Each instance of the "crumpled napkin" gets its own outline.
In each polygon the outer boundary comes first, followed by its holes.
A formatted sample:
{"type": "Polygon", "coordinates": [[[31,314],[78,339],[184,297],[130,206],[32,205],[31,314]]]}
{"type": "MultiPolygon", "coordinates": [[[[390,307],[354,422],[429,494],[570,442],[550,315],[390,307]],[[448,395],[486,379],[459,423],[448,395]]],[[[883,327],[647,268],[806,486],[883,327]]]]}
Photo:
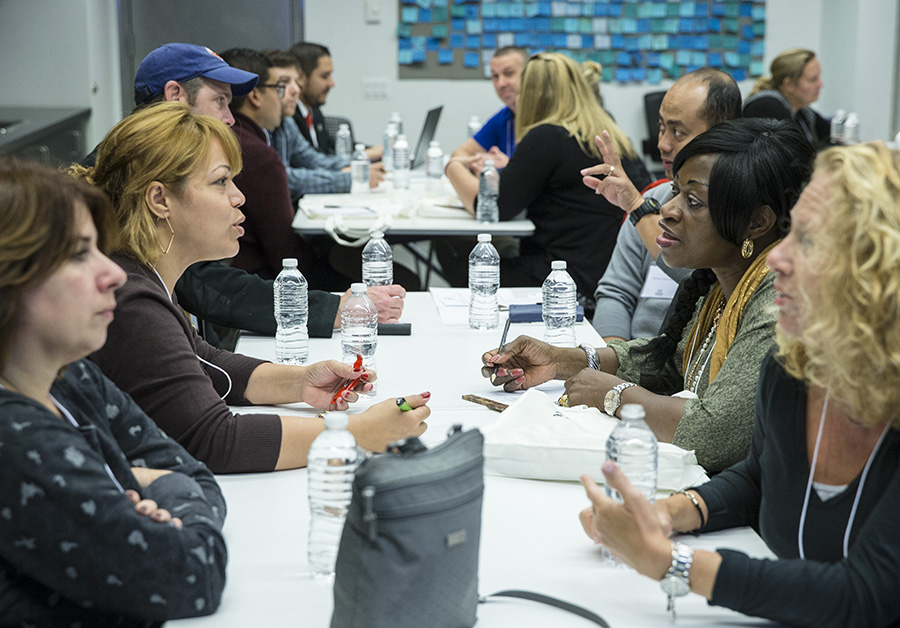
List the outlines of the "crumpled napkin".
{"type": "MultiPolygon", "coordinates": [[[[599,469],[606,458],[606,440],[619,421],[606,415],[598,409],[582,405],[568,408],[560,407],[543,392],[536,389],[530,389],[500,415],[495,423],[482,428],[484,439],[485,473],[532,479],[557,480],[577,480],[586,472],[602,484],[604,477],[599,469]]],[[[697,462],[694,452],[682,449],[670,443],[659,443],[658,466],[658,491],[674,491],[703,483],[709,479],[704,470],[697,462]]]]}

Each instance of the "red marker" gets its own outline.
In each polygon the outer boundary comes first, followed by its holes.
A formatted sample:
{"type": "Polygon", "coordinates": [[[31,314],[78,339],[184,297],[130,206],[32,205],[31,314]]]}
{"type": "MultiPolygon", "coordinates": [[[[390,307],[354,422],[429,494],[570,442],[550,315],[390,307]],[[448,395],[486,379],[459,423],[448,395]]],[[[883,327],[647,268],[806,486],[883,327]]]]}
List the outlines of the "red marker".
{"type": "Polygon", "coordinates": [[[363,358],[361,354],[357,354],[353,366],[354,371],[360,371],[360,377],[347,380],[338,390],[335,394],[331,402],[334,406],[342,397],[343,393],[352,389],[360,380],[363,362],[363,358]]]}

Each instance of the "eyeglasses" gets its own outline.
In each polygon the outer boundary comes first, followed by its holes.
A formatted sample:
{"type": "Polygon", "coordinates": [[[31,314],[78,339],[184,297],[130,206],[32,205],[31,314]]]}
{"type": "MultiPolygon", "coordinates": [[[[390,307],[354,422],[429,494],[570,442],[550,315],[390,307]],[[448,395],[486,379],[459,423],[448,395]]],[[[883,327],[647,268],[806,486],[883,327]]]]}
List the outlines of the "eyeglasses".
{"type": "Polygon", "coordinates": [[[274,84],[259,84],[258,87],[275,88],[276,92],[279,99],[284,98],[286,91],[287,85],[282,83],[278,83],[274,84]]]}

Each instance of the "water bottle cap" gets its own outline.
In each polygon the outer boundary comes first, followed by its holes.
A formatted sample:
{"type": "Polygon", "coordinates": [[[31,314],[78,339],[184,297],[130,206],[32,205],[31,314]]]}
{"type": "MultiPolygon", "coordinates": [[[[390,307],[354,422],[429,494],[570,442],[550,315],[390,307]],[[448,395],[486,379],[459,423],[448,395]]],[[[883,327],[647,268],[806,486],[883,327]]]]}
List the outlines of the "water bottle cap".
{"type": "Polygon", "coordinates": [[[405,134],[401,133],[397,135],[397,141],[406,141],[406,138],[405,134]]]}
{"type": "Polygon", "coordinates": [[[397,123],[393,122],[389,122],[387,125],[387,129],[389,132],[392,128],[395,133],[396,133],[398,129],[397,123]]]}
{"type": "Polygon", "coordinates": [[[296,258],[283,258],[283,268],[297,268],[298,262],[296,258]]]}
{"type": "Polygon", "coordinates": [[[492,240],[492,235],[487,233],[480,233],[482,234],[478,234],[478,241],[479,243],[486,242],[491,242],[492,240]]]}
{"type": "Polygon", "coordinates": [[[367,293],[367,284],[360,282],[351,284],[351,293],[367,293]]]}
{"type": "Polygon", "coordinates": [[[348,428],[349,418],[347,412],[329,412],[325,414],[324,420],[325,428],[328,429],[335,429],[340,430],[348,428]]]}
{"type": "Polygon", "coordinates": [[[339,130],[343,130],[345,129],[349,131],[349,125],[344,123],[340,123],[342,124],[339,124],[339,130]]]}
{"type": "Polygon", "coordinates": [[[381,231],[374,231],[371,235],[372,238],[375,239],[383,238],[385,234],[381,231]]]}
{"type": "Polygon", "coordinates": [[[429,144],[430,147],[439,147],[440,143],[438,140],[431,140],[429,144]]]}
{"type": "Polygon", "coordinates": [[[492,159],[486,159],[484,163],[484,167],[487,168],[494,167],[495,163],[496,162],[492,159]]]}
{"type": "Polygon", "coordinates": [[[620,410],[620,415],[623,420],[643,420],[645,417],[645,412],[643,406],[639,404],[635,404],[624,404],[620,410]]]}
{"type": "Polygon", "coordinates": [[[473,115],[470,117],[470,121],[477,122],[480,120],[479,116],[475,115],[473,115]]]}
{"type": "Polygon", "coordinates": [[[551,264],[552,270],[567,270],[567,262],[564,260],[554,260],[551,264]]]}
{"type": "Polygon", "coordinates": [[[836,112],[836,116],[844,117],[846,115],[846,111],[842,109],[838,109],[836,112]]]}
{"type": "Polygon", "coordinates": [[[365,149],[365,144],[361,143],[356,143],[355,146],[355,150],[358,151],[364,151],[365,149]]]}

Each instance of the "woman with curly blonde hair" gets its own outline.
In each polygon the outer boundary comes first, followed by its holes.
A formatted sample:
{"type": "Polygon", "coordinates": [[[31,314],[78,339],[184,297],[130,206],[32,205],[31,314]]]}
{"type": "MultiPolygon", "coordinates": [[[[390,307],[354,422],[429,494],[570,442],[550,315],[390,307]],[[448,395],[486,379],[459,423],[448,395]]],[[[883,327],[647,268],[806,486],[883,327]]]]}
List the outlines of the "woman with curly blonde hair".
{"type": "Polygon", "coordinates": [[[699,593],[715,604],[793,625],[894,626],[900,619],[900,533],[896,522],[900,506],[900,223],[900,157],[879,145],[825,150],[817,160],[814,176],[792,212],[792,231],[767,257],[775,278],[779,351],[764,362],[757,401],[757,418],[750,456],[701,486],[650,506],[610,461],[603,466],[608,483],[625,494],[625,505],[612,504],[588,477],[582,478],[594,507],[581,512],[586,532],[646,575],[660,580],[669,596],[699,593]],[[713,530],[752,524],[780,561],[757,560],[732,550],[697,551],[667,538],[670,531],[713,530]]]}

